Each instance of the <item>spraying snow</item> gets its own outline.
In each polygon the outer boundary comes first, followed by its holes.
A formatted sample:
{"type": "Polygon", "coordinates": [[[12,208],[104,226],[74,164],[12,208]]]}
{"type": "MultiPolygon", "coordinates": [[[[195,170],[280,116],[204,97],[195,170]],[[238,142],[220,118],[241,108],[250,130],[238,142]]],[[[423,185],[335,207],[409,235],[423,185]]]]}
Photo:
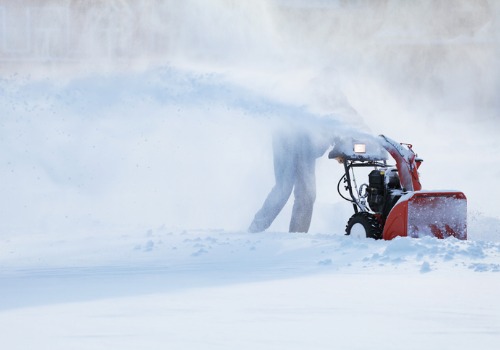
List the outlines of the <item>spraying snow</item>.
{"type": "MultiPolygon", "coordinates": [[[[490,216],[497,215],[490,202],[497,187],[477,188],[475,168],[486,166],[498,148],[494,133],[498,127],[496,91],[500,80],[496,51],[498,47],[498,4],[485,0],[472,5],[465,1],[458,2],[452,16],[441,6],[429,1],[404,5],[397,1],[343,3],[339,1],[255,1],[244,3],[227,0],[205,1],[148,1],[140,4],[132,1],[114,1],[89,4],[53,0],[48,2],[2,3],[0,9],[4,25],[1,69],[4,79],[1,85],[3,129],[11,143],[3,146],[20,154],[31,146],[38,148],[45,137],[49,149],[43,154],[56,187],[80,176],[80,186],[101,186],[106,189],[119,177],[129,177],[121,193],[161,193],[164,200],[147,196],[139,200],[141,206],[147,201],[157,208],[172,198],[172,211],[199,206],[200,226],[244,227],[242,222],[212,222],[215,213],[205,213],[212,203],[202,207],[194,193],[217,199],[221,193],[206,193],[218,183],[202,186],[194,174],[208,168],[211,181],[235,185],[234,198],[220,198],[228,211],[238,202],[243,212],[259,206],[252,198],[272,180],[269,139],[265,119],[289,118],[299,115],[333,116],[348,132],[361,131],[386,134],[398,140],[414,143],[426,162],[421,170],[425,180],[424,189],[458,188],[468,195],[473,208],[490,216]],[[179,171],[169,170],[170,177],[181,173],[176,193],[151,187],[159,182],[161,162],[166,185],[172,182],[165,173],[174,163],[179,171]],[[156,155],[148,181],[138,181],[139,162],[137,158],[156,155]],[[107,172],[92,176],[88,173],[93,168],[102,169],[102,163],[108,164],[107,172]],[[455,160],[475,159],[476,167],[467,167],[455,160]],[[463,176],[453,183],[443,173],[459,173],[463,176]],[[200,143],[211,158],[196,157],[200,143]],[[147,140],[157,140],[163,146],[157,147],[147,140]],[[74,166],[68,167],[64,160],[69,158],[74,166]],[[111,132],[115,142],[107,140],[111,132]],[[39,132],[40,122],[46,130],[39,132]]],[[[23,156],[23,161],[6,159],[14,179],[34,174],[33,165],[23,156]]],[[[318,164],[318,184],[328,191],[331,174],[337,171],[334,165],[318,164]]],[[[116,198],[106,209],[116,214],[117,203],[130,202],[130,198],[116,198]]],[[[83,209],[80,214],[97,222],[102,220],[83,209]]],[[[28,199],[20,204],[32,208],[27,217],[37,216],[28,199]]],[[[319,194],[318,202],[332,202],[332,197],[319,194]]],[[[118,215],[129,219],[136,208],[118,215]]],[[[15,186],[29,192],[31,186],[15,186]]],[[[490,175],[495,178],[499,170],[493,170],[490,175]]]]}

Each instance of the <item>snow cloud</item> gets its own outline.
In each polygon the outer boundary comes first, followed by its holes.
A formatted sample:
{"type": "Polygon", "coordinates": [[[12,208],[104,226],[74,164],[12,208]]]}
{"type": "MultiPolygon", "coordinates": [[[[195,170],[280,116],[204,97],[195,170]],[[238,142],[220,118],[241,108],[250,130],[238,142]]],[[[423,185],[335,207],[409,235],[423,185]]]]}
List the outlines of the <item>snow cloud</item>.
{"type": "MultiPolygon", "coordinates": [[[[444,1],[292,1],[189,0],[185,1],[43,1],[26,0],[21,2],[0,1],[0,106],[1,184],[6,200],[2,202],[2,224],[8,232],[37,229],[45,231],[60,227],[121,225],[245,228],[273,183],[269,133],[272,126],[297,116],[319,120],[324,117],[334,122],[339,133],[358,132],[384,133],[398,140],[415,143],[434,174],[424,178],[429,187],[456,187],[467,193],[477,192],[471,184],[476,171],[465,172],[450,156],[449,144],[456,145],[453,155],[470,156],[494,138],[491,130],[498,126],[500,71],[497,58],[500,8],[495,1],[457,1],[452,13],[444,1]],[[452,184],[439,174],[457,171],[463,178],[452,184]]],[[[327,160],[318,162],[318,202],[316,222],[327,221],[336,200],[332,178],[341,170],[327,160]]],[[[490,193],[470,194],[479,206],[490,193]]],[[[478,157],[479,167],[488,160],[478,157]]]]}

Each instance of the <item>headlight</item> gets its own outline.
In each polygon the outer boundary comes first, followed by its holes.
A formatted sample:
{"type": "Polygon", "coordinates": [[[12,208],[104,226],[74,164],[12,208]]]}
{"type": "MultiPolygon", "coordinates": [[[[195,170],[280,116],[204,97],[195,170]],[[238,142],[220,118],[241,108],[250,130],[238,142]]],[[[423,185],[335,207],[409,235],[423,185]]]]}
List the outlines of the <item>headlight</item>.
{"type": "Polygon", "coordinates": [[[355,143],[354,146],[354,152],[357,153],[366,153],[366,144],[359,143],[355,143]]]}

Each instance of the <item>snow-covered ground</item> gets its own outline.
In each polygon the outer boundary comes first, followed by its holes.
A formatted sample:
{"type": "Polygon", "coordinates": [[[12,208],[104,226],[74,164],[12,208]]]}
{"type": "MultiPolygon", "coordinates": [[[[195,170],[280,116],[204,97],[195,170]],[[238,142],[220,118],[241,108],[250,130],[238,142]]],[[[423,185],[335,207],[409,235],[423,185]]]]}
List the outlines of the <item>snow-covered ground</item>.
{"type": "Polygon", "coordinates": [[[500,10],[496,2],[460,3],[452,14],[430,2],[417,2],[268,1],[236,2],[221,0],[153,1],[108,1],[94,8],[76,7],[55,0],[45,7],[27,1],[19,8],[0,2],[0,337],[2,349],[450,349],[497,349],[500,342],[500,233],[499,196],[498,92],[500,81],[497,56],[500,10]],[[273,184],[270,131],[296,118],[307,118],[316,124],[328,119],[339,135],[361,131],[375,135],[383,133],[399,141],[411,143],[424,161],[420,171],[424,189],[461,189],[468,197],[468,241],[400,238],[390,241],[359,240],[342,235],[353,207],[341,200],[335,190],[343,169],[325,156],[317,161],[317,198],[310,234],[286,233],[292,204],[288,204],[267,233],[249,234],[245,230],[273,184]],[[82,15],[70,25],[75,12],[82,15]]]}
{"type": "Polygon", "coordinates": [[[159,228],[141,232],[101,232],[72,238],[65,234],[50,237],[24,236],[1,239],[1,277],[0,326],[3,342],[10,349],[135,349],[140,348],[157,349],[234,348],[293,349],[316,348],[375,349],[468,348],[496,349],[500,338],[500,305],[497,299],[500,286],[500,241],[468,241],[402,238],[391,241],[361,240],[335,234],[248,233],[204,230],[178,231],[159,228]]]}

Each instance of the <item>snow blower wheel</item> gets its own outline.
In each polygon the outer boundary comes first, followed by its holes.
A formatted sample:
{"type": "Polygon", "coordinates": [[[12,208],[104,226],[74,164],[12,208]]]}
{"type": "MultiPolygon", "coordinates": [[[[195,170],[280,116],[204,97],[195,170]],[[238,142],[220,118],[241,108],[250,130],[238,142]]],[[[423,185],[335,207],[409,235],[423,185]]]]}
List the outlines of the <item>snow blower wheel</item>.
{"type": "Polygon", "coordinates": [[[377,219],[374,215],[367,212],[358,212],[353,215],[349,220],[346,227],[346,235],[352,236],[358,238],[363,238],[382,239],[382,230],[380,224],[377,219]]]}

